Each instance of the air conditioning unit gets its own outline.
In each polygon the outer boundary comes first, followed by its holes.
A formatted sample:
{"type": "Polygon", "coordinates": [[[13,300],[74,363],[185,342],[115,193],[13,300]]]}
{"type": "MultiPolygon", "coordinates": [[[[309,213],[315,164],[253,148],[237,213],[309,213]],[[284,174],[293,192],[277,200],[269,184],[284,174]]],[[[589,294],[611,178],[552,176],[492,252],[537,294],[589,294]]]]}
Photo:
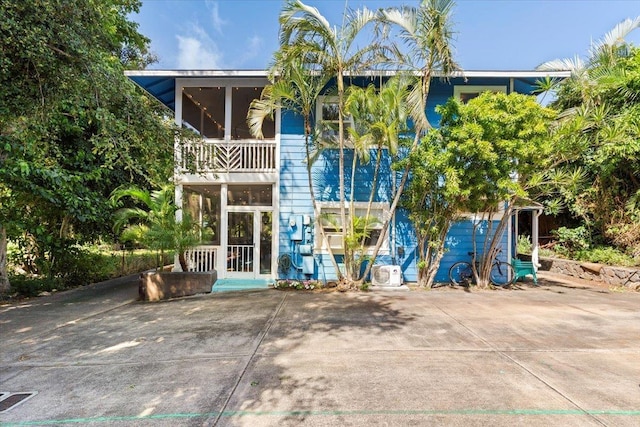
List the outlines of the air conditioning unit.
{"type": "Polygon", "coordinates": [[[373,286],[394,287],[402,286],[402,275],[401,271],[400,266],[394,265],[374,265],[372,268],[372,275],[371,280],[373,286]]]}

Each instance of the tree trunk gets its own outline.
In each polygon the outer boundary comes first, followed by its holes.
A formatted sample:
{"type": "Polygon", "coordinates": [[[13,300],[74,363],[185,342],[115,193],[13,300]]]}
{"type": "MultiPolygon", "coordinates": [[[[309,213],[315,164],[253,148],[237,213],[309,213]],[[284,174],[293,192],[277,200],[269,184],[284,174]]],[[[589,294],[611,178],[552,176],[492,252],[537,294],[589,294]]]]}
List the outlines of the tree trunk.
{"type": "Polygon", "coordinates": [[[7,247],[6,230],[4,226],[0,225],[0,293],[7,293],[10,289],[10,284],[7,269],[7,247]]]}

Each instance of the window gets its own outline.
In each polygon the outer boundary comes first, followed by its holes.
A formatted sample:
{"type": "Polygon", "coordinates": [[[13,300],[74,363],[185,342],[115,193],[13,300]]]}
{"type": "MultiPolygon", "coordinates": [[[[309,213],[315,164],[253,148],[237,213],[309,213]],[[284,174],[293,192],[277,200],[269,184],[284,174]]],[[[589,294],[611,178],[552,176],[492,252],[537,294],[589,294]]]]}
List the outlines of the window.
{"type": "MultiPolygon", "coordinates": [[[[338,138],[339,124],[339,108],[338,97],[330,96],[320,96],[316,107],[317,127],[321,134],[321,139],[325,142],[337,142],[338,138]]],[[[348,138],[348,128],[353,126],[353,120],[351,116],[343,117],[345,138],[348,138]]]]}
{"type": "MultiPolygon", "coordinates": [[[[336,254],[343,253],[342,234],[342,229],[339,203],[326,203],[319,203],[320,207],[321,215],[320,223],[324,230],[332,250],[336,254]]],[[[370,221],[367,227],[368,235],[365,240],[365,250],[367,254],[371,254],[381,235],[383,224],[388,217],[389,213],[388,205],[384,203],[373,203],[370,213],[370,221]]],[[[355,215],[363,219],[361,222],[363,230],[364,228],[364,218],[367,211],[367,202],[355,202],[355,215]]],[[[316,241],[315,246],[325,253],[328,250],[326,244],[324,243],[320,232],[316,232],[315,237],[316,241]]],[[[380,254],[386,254],[389,249],[388,238],[386,238],[380,249],[380,254]]],[[[350,221],[349,210],[347,207],[346,214],[348,223],[350,221]]]]}
{"type": "Polygon", "coordinates": [[[221,209],[220,198],[220,186],[207,186],[202,185],[198,186],[185,186],[183,189],[183,210],[189,213],[194,220],[199,223],[201,227],[203,244],[220,245],[220,225],[219,221],[221,209]]]}
{"type": "MultiPolygon", "coordinates": [[[[232,140],[252,139],[247,122],[247,116],[250,106],[254,99],[259,99],[262,93],[263,87],[234,87],[232,91],[231,134],[230,136],[232,140]]],[[[262,130],[265,139],[275,139],[275,122],[267,117],[263,123],[262,130]]]]}
{"type": "Polygon", "coordinates": [[[485,85],[458,85],[454,87],[454,97],[458,99],[465,104],[472,99],[480,95],[480,93],[487,91],[507,93],[507,87],[505,86],[493,85],[495,86],[485,85]]]}
{"type": "Polygon", "coordinates": [[[233,206],[272,206],[272,185],[229,185],[227,193],[228,205],[233,206]]]}

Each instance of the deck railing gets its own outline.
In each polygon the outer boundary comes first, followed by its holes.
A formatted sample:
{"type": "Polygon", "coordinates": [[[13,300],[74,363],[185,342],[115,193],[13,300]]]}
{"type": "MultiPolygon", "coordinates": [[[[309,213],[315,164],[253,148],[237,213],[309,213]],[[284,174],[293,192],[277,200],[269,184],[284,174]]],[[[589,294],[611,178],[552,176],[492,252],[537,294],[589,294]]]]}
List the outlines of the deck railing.
{"type": "Polygon", "coordinates": [[[206,272],[214,270],[216,267],[218,246],[198,246],[186,251],[185,254],[189,271],[200,272],[206,272]]]}
{"type": "Polygon", "coordinates": [[[229,141],[203,140],[187,142],[180,146],[181,166],[184,171],[191,171],[197,173],[217,172],[221,173],[232,172],[276,172],[276,143],[272,141],[229,141]]]}

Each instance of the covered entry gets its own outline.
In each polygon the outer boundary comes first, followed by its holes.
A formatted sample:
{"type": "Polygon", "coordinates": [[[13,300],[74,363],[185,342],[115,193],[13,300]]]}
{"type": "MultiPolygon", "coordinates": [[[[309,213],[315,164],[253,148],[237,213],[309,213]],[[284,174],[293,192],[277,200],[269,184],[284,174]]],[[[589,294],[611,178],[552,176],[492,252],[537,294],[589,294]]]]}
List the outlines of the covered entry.
{"type": "Polygon", "coordinates": [[[201,225],[203,244],[189,252],[190,271],[204,271],[215,268],[218,273],[218,279],[271,279],[274,268],[274,245],[273,220],[274,216],[273,199],[273,184],[222,184],[216,185],[206,184],[194,185],[183,186],[183,210],[188,211],[201,225]]]}

